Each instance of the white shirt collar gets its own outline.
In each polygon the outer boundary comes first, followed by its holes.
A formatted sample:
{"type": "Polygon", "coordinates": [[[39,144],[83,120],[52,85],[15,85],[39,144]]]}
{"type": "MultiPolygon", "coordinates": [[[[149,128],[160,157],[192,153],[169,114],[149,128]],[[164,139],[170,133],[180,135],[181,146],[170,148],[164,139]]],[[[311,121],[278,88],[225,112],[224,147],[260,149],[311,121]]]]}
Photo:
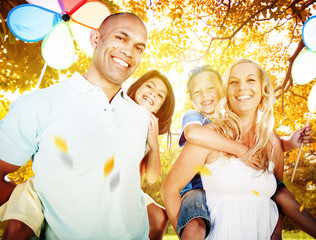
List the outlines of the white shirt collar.
{"type": "MultiPolygon", "coordinates": [[[[97,86],[92,84],[79,73],[77,72],[75,72],[69,79],[68,84],[69,82],[69,85],[75,92],[80,93],[85,93],[90,91],[96,88],[100,88],[97,86]]],[[[129,98],[125,91],[121,88],[115,96],[119,95],[120,96],[126,100],[130,99],[129,98]]]]}

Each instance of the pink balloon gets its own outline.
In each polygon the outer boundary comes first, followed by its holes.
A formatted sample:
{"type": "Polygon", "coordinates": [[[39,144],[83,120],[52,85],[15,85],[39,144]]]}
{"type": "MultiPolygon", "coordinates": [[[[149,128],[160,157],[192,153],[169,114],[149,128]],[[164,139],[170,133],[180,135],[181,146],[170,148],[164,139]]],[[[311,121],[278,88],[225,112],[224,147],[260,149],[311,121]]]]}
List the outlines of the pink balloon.
{"type": "Polygon", "coordinates": [[[67,14],[68,13],[70,15],[74,13],[76,11],[86,2],[88,1],[86,0],[62,0],[63,3],[65,8],[67,14]]]}
{"type": "Polygon", "coordinates": [[[44,0],[46,1],[40,0],[27,0],[27,2],[29,2],[31,4],[37,5],[48,9],[61,14],[62,13],[62,9],[59,4],[58,1],[59,0],[44,0]]]}

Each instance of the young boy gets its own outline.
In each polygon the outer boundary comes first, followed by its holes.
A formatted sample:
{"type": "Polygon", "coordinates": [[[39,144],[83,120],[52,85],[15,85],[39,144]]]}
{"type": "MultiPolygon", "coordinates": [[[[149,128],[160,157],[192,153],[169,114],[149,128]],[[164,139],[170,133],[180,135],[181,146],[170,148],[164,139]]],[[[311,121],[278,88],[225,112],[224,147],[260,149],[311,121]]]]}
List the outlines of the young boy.
{"type": "MultiPolygon", "coordinates": [[[[216,149],[222,151],[235,155],[242,159],[248,151],[248,147],[240,143],[230,140],[215,132],[203,127],[206,124],[210,123],[216,107],[221,99],[221,92],[222,82],[220,74],[207,65],[193,69],[189,74],[188,88],[192,104],[198,111],[190,110],[184,115],[182,125],[182,132],[179,141],[180,147],[183,147],[187,141],[208,148],[216,149]],[[220,141],[214,142],[212,137],[216,134],[220,141]]],[[[199,173],[180,191],[182,199],[177,228],[178,235],[183,239],[204,239],[209,233],[211,228],[210,221],[210,215],[207,209],[205,194],[199,173]]],[[[300,205],[295,199],[293,195],[286,189],[283,183],[279,183],[275,198],[276,202],[287,217],[303,230],[314,237],[316,236],[316,220],[307,210],[299,211],[300,205]],[[287,211],[290,207],[291,212],[287,211]]],[[[305,127],[294,133],[288,141],[282,140],[284,149],[286,151],[300,147],[300,142],[309,143],[311,130],[305,127]]],[[[244,162],[255,169],[258,167],[259,162],[255,157],[244,162]]],[[[282,224],[280,222],[273,235],[276,239],[281,239],[282,224]]]]}

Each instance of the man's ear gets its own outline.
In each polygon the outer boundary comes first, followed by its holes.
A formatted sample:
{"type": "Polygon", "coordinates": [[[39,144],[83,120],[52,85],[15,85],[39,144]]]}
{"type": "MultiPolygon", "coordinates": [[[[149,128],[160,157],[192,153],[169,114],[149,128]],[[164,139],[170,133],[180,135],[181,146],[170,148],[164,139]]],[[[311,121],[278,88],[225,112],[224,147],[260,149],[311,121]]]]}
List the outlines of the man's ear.
{"type": "Polygon", "coordinates": [[[95,49],[97,46],[98,42],[100,39],[100,33],[98,29],[93,29],[92,31],[91,29],[90,36],[90,43],[93,49],[95,49]]]}

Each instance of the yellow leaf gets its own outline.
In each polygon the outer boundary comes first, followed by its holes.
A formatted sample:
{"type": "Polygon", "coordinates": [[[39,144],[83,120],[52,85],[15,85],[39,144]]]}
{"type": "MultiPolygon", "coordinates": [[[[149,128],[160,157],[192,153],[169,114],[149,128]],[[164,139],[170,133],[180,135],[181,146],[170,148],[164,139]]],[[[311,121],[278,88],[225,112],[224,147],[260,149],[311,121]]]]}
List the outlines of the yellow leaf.
{"type": "Polygon", "coordinates": [[[306,184],[306,187],[310,186],[310,185],[314,182],[310,181],[306,184]]]}
{"type": "Polygon", "coordinates": [[[195,166],[194,168],[193,166],[193,170],[197,173],[200,173],[200,175],[207,176],[211,176],[213,175],[211,171],[210,172],[209,168],[202,166],[195,166]]]}
{"type": "Polygon", "coordinates": [[[302,212],[304,208],[303,204],[300,208],[300,212],[302,212]]]}
{"type": "Polygon", "coordinates": [[[54,142],[57,148],[62,152],[66,154],[67,154],[67,143],[65,139],[60,136],[55,135],[54,140],[54,142]]]}
{"type": "Polygon", "coordinates": [[[255,190],[253,190],[253,193],[258,196],[259,196],[259,193],[255,190]]]}
{"type": "Polygon", "coordinates": [[[110,174],[111,170],[112,171],[114,167],[114,154],[113,156],[109,158],[106,162],[104,166],[104,175],[105,177],[110,174]]]}

